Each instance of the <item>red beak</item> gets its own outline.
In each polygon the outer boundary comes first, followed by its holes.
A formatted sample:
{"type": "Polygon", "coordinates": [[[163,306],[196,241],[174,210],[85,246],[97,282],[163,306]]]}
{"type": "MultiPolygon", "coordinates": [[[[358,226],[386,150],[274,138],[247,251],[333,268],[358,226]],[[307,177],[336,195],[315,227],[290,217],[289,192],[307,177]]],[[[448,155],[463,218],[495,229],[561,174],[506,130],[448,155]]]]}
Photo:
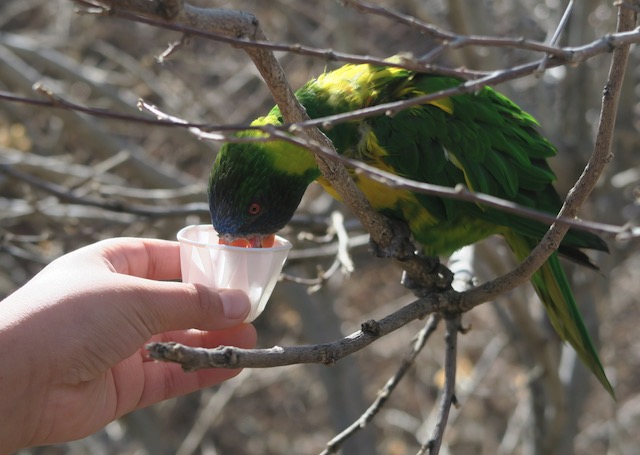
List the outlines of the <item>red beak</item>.
{"type": "Polygon", "coordinates": [[[270,234],[268,235],[254,235],[246,237],[241,237],[221,236],[219,239],[219,244],[247,248],[271,248],[275,241],[275,234],[270,234]]]}

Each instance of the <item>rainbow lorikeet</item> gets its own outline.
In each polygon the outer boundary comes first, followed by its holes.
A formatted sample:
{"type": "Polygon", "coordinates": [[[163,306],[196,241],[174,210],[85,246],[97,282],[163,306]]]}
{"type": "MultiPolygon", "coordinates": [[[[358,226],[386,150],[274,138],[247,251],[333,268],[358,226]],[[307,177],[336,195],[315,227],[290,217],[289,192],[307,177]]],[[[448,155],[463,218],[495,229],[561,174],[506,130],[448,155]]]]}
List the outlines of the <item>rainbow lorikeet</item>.
{"type": "MultiPolygon", "coordinates": [[[[339,154],[416,181],[452,187],[462,183],[471,190],[495,196],[553,214],[559,211],[562,201],[552,185],[555,177],[546,160],[555,154],[555,148],[539,131],[539,126],[534,118],[495,90],[485,87],[476,92],[439,99],[404,110],[391,117],[384,115],[338,124],[324,130],[339,154]]],[[[271,247],[274,234],[291,219],[307,186],[315,180],[334,196],[335,192],[321,174],[310,151],[285,141],[236,142],[223,145],[212,168],[209,185],[209,197],[212,222],[223,243],[252,247],[271,247]]],[[[447,255],[464,246],[496,234],[504,238],[519,260],[523,260],[549,228],[545,224],[477,204],[421,194],[402,189],[392,189],[361,174],[352,176],[375,209],[389,217],[406,223],[426,255],[447,255]]],[[[295,93],[312,119],[393,101],[406,99],[457,86],[463,82],[455,78],[419,73],[395,67],[348,64],[308,82],[295,93]]],[[[557,333],[574,347],[580,357],[612,396],[613,392],[577,307],[557,253],[595,269],[580,248],[607,251],[607,246],[597,235],[570,229],[559,248],[533,276],[531,280],[557,333]]],[[[277,106],[269,114],[254,121],[251,125],[282,125],[284,120],[277,106]]],[[[261,131],[247,130],[237,134],[245,138],[264,136],[261,131]]]]}

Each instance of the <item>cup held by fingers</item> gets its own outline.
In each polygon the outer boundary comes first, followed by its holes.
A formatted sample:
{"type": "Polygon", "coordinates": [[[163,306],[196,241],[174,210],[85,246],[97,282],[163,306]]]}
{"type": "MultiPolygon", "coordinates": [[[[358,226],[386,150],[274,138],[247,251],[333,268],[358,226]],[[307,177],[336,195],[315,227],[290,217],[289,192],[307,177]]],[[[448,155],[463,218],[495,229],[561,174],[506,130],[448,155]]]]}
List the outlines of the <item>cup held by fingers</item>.
{"type": "Polygon", "coordinates": [[[251,310],[244,322],[251,322],[262,313],[279,277],[288,254],[292,246],[290,242],[276,235],[272,246],[267,248],[250,248],[220,244],[218,234],[211,225],[191,225],[180,230],[177,235],[180,246],[182,282],[201,284],[216,289],[228,288],[241,289],[248,295],[251,303],[251,310]]]}

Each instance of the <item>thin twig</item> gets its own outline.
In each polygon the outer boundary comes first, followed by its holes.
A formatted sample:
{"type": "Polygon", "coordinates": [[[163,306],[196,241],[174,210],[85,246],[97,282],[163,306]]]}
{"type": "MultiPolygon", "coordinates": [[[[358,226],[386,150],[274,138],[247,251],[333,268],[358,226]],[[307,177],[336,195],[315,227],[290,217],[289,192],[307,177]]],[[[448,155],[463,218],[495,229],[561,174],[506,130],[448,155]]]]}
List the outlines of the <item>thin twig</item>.
{"type": "Polygon", "coordinates": [[[99,208],[120,213],[126,213],[153,218],[162,217],[183,217],[187,215],[199,214],[205,216],[208,214],[208,205],[205,203],[190,203],[177,206],[169,206],[165,207],[148,205],[134,204],[130,204],[123,201],[107,200],[101,200],[85,196],[79,196],[69,189],[60,185],[39,178],[27,173],[22,172],[7,164],[0,163],[0,172],[27,183],[32,186],[40,189],[55,196],[62,201],[70,203],[99,208]]]}
{"type": "Polygon", "coordinates": [[[349,275],[354,269],[353,262],[349,253],[349,238],[344,225],[344,217],[342,213],[338,211],[334,211],[331,215],[332,226],[334,227],[338,241],[338,251],[337,258],[340,262],[343,273],[349,275]]]}
{"type": "MultiPolygon", "coordinates": [[[[42,107],[63,109],[87,114],[93,117],[104,118],[155,126],[179,128],[199,128],[204,132],[213,125],[204,123],[190,123],[183,120],[177,121],[177,118],[167,116],[165,119],[156,119],[148,117],[138,116],[127,113],[122,113],[107,109],[91,107],[71,102],[55,94],[53,90],[41,83],[33,87],[35,91],[46,97],[42,99],[28,97],[5,91],[0,90],[0,100],[42,107]]],[[[231,132],[252,129],[260,129],[247,125],[216,125],[212,128],[218,131],[227,131],[231,132]]],[[[219,140],[228,140],[228,138],[221,136],[219,140]]]]}
{"type": "MultiPolygon", "coordinates": [[[[549,42],[549,46],[555,46],[560,38],[572,13],[574,4],[574,0],[569,0],[569,1],[562,16],[556,29],[549,42]]],[[[547,63],[552,55],[551,53],[546,53],[537,69],[535,74],[538,75],[542,74],[545,71],[547,63]]]]}
{"type": "Polygon", "coordinates": [[[445,342],[446,343],[444,368],[445,372],[445,381],[440,402],[437,422],[434,428],[431,438],[422,446],[418,452],[419,455],[423,454],[436,455],[439,453],[447,423],[451,406],[456,402],[455,393],[456,372],[457,360],[457,341],[461,320],[459,314],[452,317],[447,317],[446,321],[445,342]]]}
{"type": "Polygon", "coordinates": [[[417,334],[415,340],[409,353],[404,356],[400,365],[396,372],[386,383],[383,388],[379,391],[376,399],[366,411],[351,425],[328,442],[324,451],[319,455],[327,455],[336,453],[345,441],[358,431],[364,428],[378,413],[383,407],[397,386],[409,370],[413,365],[417,356],[422,350],[430,336],[436,329],[442,317],[437,314],[432,314],[424,326],[417,334]]]}
{"type": "MultiPolygon", "coordinates": [[[[331,278],[340,269],[344,275],[350,274],[354,269],[354,265],[349,253],[350,243],[350,239],[344,224],[344,218],[341,212],[335,211],[331,215],[331,221],[330,230],[334,233],[337,240],[337,247],[334,260],[330,267],[325,271],[318,266],[318,272],[316,278],[306,278],[284,273],[281,275],[281,279],[304,285],[309,286],[307,292],[312,293],[317,292],[327,280],[331,278]]],[[[332,234],[331,238],[335,237],[332,234]]]]}
{"type": "Polygon", "coordinates": [[[343,4],[359,11],[377,15],[416,29],[428,35],[443,45],[419,59],[422,63],[430,61],[445,50],[457,49],[467,46],[498,47],[507,47],[544,53],[561,58],[570,58],[571,54],[563,49],[550,45],[535,41],[522,38],[515,39],[498,37],[478,36],[460,35],[421,21],[413,16],[401,13],[392,9],[354,0],[342,0],[343,4]]]}

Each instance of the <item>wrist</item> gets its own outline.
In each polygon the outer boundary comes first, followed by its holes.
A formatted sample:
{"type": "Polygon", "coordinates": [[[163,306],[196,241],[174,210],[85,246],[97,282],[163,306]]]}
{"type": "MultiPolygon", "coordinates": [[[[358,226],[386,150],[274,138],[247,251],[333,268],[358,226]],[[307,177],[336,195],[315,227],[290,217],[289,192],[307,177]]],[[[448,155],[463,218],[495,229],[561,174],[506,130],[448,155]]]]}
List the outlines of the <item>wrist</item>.
{"type": "Polygon", "coordinates": [[[41,413],[45,398],[46,392],[42,378],[45,374],[46,368],[38,368],[38,353],[29,348],[36,346],[34,342],[39,334],[23,326],[28,324],[28,316],[21,313],[17,301],[10,296],[0,303],[0,415],[4,416],[3,423],[0,427],[0,453],[8,453],[30,445],[36,442],[37,426],[41,420],[36,413],[41,413]]]}

